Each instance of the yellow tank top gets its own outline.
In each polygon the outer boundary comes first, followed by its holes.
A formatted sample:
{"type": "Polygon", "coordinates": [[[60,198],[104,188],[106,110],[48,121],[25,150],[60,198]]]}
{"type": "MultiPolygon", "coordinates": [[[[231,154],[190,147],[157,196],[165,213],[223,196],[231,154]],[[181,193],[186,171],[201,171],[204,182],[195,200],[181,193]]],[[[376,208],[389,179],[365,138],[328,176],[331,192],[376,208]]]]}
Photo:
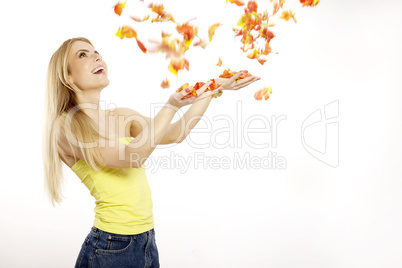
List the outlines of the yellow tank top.
{"type": "MultiPolygon", "coordinates": [[[[94,226],[104,231],[119,234],[130,235],[142,233],[154,228],[153,207],[151,196],[151,191],[147,179],[144,165],[140,168],[126,168],[120,169],[98,166],[102,172],[95,172],[84,160],[80,159],[70,168],[78,176],[83,184],[87,187],[91,194],[95,199],[95,215],[94,226]],[[123,175],[116,174],[117,170],[123,171],[123,175]]],[[[126,145],[133,139],[130,137],[118,139],[126,145]]]]}

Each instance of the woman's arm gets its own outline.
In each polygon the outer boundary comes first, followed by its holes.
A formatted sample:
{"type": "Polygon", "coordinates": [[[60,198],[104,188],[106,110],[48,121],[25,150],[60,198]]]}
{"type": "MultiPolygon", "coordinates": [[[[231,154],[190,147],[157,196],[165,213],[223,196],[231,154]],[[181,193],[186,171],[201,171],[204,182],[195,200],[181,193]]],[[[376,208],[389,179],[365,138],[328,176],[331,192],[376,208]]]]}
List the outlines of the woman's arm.
{"type": "Polygon", "coordinates": [[[130,165],[134,167],[141,167],[148,157],[149,157],[165,135],[166,131],[167,131],[171,121],[178,108],[168,102],[162,108],[155,117],[147,122],[140,122],[143,129],[140,134],[138,139],[134,139],[127,145],[126,152],[126,157],[128,157],[130,161],[130,165]]]}
{"type": "MultiPolygon", "coordinates": [[[[165,135],[170,125],[171,120],[178,109],[186,105],[193,104],[197,102],[204,102],[204,99],[209,99],[208,104],[213,93],[217,90],[213,91],[205,92],[206,88],[213,82],[209,81],[202,86],[199,90],[200,95],[196,98],[192,97],[185,99],[182,98],[187,95],[189,91],[185,90],[180,92],[176,92],[170,96],[169,100],[163,107],[155,117],[156,118],[150,120],[150,124],[145,122],[140,122],[143,128],[140,135],[140,138],[132,140],[128,145],[124,156],[129,157],[130,165],[137,167],[141,167],[146,160],[148,158],[165,135]]],[[[195,107],[201,107],[204,105],[198,105],[195,107]]],[[[204,112],[206,108],[209,105],[205,105],[204,112]]],[[[138,121],[136,119],[132,122],[138,121]]]]}
{"type": "MultiPolygon", "coordinates": [[[[120,108],[116,108],[116,113],[123,116],[124,120],[129,121],[129,128],[130,136],[134,138],[139,138],[142,136],[139,136],[147,125],[151,125],[152,118],[146,116],[137,111],[127,107],[118,107],[120,108]]],[[[165,134],[162,138],[159,144],[169,144],[173,142],[169,137],[165,134]]],[[[173,124],[171,123],[170,122],[167,132],[169,131],[173,124]]]]}
{"type": "Polygon", "coordinates": [[[174,123],[170,125],[165,135],[167,141],[168,139],[172,143],[181,143],[188,135],[201,119],[209,105],[213,97],[209,96],[195,103],[193,103],[183,116],[179,120],[174,123]]]}

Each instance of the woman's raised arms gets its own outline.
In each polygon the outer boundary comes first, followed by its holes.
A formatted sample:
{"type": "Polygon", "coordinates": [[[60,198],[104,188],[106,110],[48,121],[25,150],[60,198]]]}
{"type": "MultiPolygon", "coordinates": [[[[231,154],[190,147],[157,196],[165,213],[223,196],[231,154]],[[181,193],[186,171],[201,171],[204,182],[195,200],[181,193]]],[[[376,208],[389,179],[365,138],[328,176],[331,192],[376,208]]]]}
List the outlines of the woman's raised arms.
{"type": "Polygon", "coordinates": [[[165,144],[173,142],[171,137],[165,137],[175,113],[180,108],[186,105],[194,103],[214,93],[210,91],[204,92],[209,83],[207,83],[197,98],[192,97],[185,99],[181,99],[187,94],[184,90],[181,92],[176,92],[171,95],[168,101],[153,119],[142,115],[140,113],[128,108],[117,108],[115,114],[123,118],[117,118],[117,122],[129,127],[130,136],[136,138],[127,145],[118,141],[118,138],[125,137],[127,132],[118,134],[115,140],[111,142],[101,138],[91,143],[79,144],[73,135],[60,131],[58,133],[59,153],[63,161],[71,167],[70,162],[84,159],[81,147],[93,146],[99,148],[100,153],[103,158],[103,164],[95,161],[96,165],[114,168],[140,168],[156,147],[162,142],[165,144]]]}

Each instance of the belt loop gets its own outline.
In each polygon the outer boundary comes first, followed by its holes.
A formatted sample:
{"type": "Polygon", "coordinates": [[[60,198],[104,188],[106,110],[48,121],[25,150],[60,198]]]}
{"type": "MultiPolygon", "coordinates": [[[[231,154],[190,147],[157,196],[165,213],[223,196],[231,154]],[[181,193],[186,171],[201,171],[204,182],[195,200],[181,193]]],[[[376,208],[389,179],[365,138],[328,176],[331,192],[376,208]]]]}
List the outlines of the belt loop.
{"type": "Polygon", "coordinates": [[[94,225],[93,228],[94,232],[99,233],[100,230],[96,227],[94,225]]]}

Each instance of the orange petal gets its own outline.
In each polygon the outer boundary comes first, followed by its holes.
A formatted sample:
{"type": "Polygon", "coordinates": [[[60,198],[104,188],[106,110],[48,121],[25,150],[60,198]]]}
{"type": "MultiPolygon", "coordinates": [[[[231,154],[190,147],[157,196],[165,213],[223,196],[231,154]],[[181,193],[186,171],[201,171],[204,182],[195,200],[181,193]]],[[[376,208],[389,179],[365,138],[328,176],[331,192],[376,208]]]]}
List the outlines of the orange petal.
{"type": "Polygon", "coordinates": [[[162,14],[163,16],[164,10],[163,4],[159,4],[161,5],[151,3],[151,4],[148,5],[149,8],[151,8],[151,10],[161,16],[162,14]]]}
{"type": "Polygon", "coordinates": [[[195,43],[193,43],[193,46],[200,46],[205,49],[208,44],[208,41],[205,39],[199,39],[199,41],[195,43]]]}
{"type": "Polygon", "coordinates": [[[166,77],[161,84],[161,87],[164,88],[169,88],[170,86],[170,82],[166,77]]]}
{"type": "Polygon", "coordinates": [[[180,92],[184,89],[189,87],[189,85],[190,84],[186,83],[184,84],[176,90],[176,92],[180,92]]]}
{"type": "Polygon", "coordinates": [[[268,60],[265,59],[257,58],[258,62],[262,65],[268,60]]]}
{"type": "Polygon", "coordinates": [[[139,47],[144,53],[147,53],[147,49],[145,47],[142,42],[137,39],[138,40],[136,40],[139,47]]]}
{"type": "Polygon", "coordinates": [[[118,2],[114,7],[114,12],[118,15],[120,16],[124,7],[125,7],[126,1],[122,2],[118,2]]]}
{"type": "Polygon", "coordinates": [[[211,42],[215,33],[215,31],[218,27],[222,25],[223,24],[217,23],[215,24],[214,24],[208,28],[209,43],[210,42],[211,42]]]}
{"type": "Polygon", "coordinates": [[[157,17],[152,19],[151,22],[158,22],[171,21],[175,22],[172,16],[173,15],[168,14],[164,9],[163,4],[154,4],[152,3],[148,5],[148,8],[151,8],[152,11],[158,14],[158,16],[157,17]]]}
{"type": "Polygon", "coordinates": [[[316,6],[319,2],[319,0],[299,0],[301,4],[302,3],[304,8],[304,6],[307,6],[313,7],[316,6]]]}
{"type": "Polygon", "coordinates": [[[256,100],[262,100],[263,95],[263,91],[261,90],[259,90],[255,92],[254,97],[256,100]]]}
{"type": "Polygon", "coordinates": [[[263,94],[264,92],[264,99],[267,100],[268,99],[270,95],[268,91],[268,88],[265,88],[263,94]]]}
{"type": "Polygon", "coordinates": [[[240,0],[226,0],[226,2],[229,2],[237,5],[238,6],[242,6],[245,4],[240,0]]]}
{"type": "Polygon", "coordinates": [[[141,22],[145,21],[149,19],[149,15],[146,16],[142,18],[142,19],[138,17],[134,16],[130,16],[130,18],[134,20],[134,21],[141,22]]]}
{"type": "Polygon", "coordinates": [[[259,54],[260,54],[258,50],[256,49],[255,49],[248,55],[247,56],[248,58],[253,59],[258,58],[259,54]]]}
{"type": "Polygon", "coordinates": [[[266,87],[257,91],[258,92],[255,92],[254,98],[257,100],[262,100],[262,98],[263,96],[265,100],[268,100],[270,96],[270,95],[272,92],[272,87],[268,86],[269,87],[266,87]]]}
{"type": "Polygon", "coordinates": [[[280,17],[280,19],[283,19],[287,21],[292,18],[295,22],[296,24],[297,22],[297,21],[295,17],[295,15],[290,9],[289,11],[285,10],[286,11],[283,11],[280,17]]]}
{"type": "Polygon", "coordinates": [[[116,36],[117,36],[122,39],[125,37],[128,38],[137,38],[137,34],[135,30],[128,26],[121,26],[123,27],[119,28],[117,34],[116,32],[116,36]]]}
{"type": "Polygon", "coordinates": [[[219,58],[218,63],[216,65],[220,67],[222,66],[222,61],[220,57],[219,58]]]}
{"type": "Polygon", "coordinates": [[[170,63],[169,68],[170,71],[177,76],[178,75],[178,71],[184,69],[185,67],[188,71],[189,69],[189,64],[187,60],[183,58],[179,59],[180,58],[173,58],[170,63]]]}
{"type": "Polygon", "coordinates": [[[257,12],[257,10],[258,6],[256,2],[252,0],[250,0],[248,3],[246,10],[247,13],[257,12]]]}
{"type": "Polygon", "coordinates": [[[219,87],[220,86],[222,85],[219,83],[216,84],[214,79],[212,79],[212,83],[210,85],[208,89],[212,91],[213,90],[219,87]]]}
{"type": "Polygon", "coordinates": [[[276,14],[280,7],[278,1],[275,1],[273,5],[273,12],[272,16],[274,16],[276,14]]]}
{"type": "Polygon", "coordinates": [[[190,96],[197,97],[198,95],[198,94],[196,90],[194,88],[193,90],[191,90],[190,94],[192,95],[190,96]]]}
{"type": "Polygon", "coordinates": [[[183,35],[184,42],[187,47],[189,46],[194,38],[198,31],[197,27],[195,26],[189,25],[189,22],[186,22],[186,23],[178,25],[177,25],[176,29],[178,33],[183,35]]]}
{"type": "Polygon", "coordinates": [[[178,71],[179,69],[171,60],[169,67],[168,67],[170,72],[171,72],[177,76],[178,75],[178,71]]]}

